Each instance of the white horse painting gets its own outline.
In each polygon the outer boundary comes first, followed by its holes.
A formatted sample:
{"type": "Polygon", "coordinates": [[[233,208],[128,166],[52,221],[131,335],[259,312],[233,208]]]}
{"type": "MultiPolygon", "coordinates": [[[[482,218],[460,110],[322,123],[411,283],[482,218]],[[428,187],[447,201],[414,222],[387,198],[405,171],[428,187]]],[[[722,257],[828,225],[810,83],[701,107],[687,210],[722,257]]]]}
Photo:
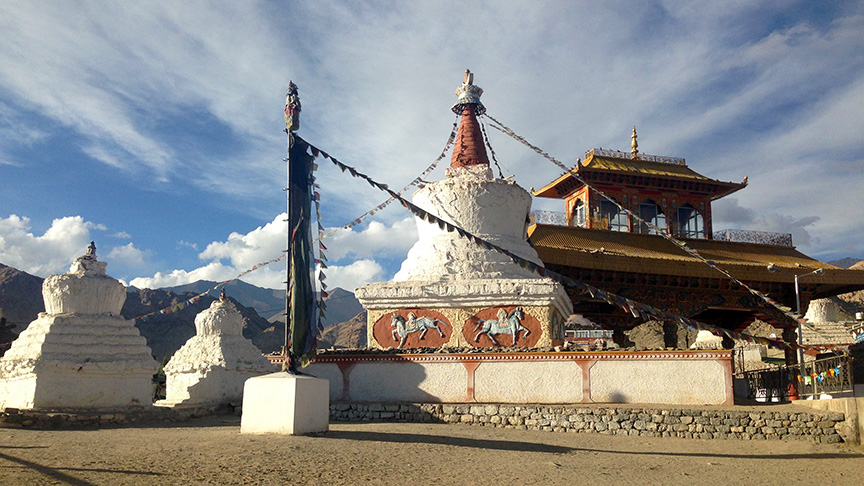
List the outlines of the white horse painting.
{"type": "Polygon", "coordinates": [[[498,320],[478,320],[475,330],[480,330],[475,336],[474,341],[479,343],[479,337],[485,333],[496,347],[501,344],[493,336],[504,334],[513,336],[513,345],[516,346],[521,331],[525,332],[521,339],[527,338],[531,331],[522,325],[521,321],[524,317],[524,312],[522,307],[517,307],[508,314],[503,308],[499,309],[497,314],[498,320]]]}
{"type": "Polygon", "coordinates": [[[443,339],[445,335],[437,323],[443,324],[447,324],[446,322],[436,319],[428,317],[423,317],[417,318],[415,314],[412,312],[408,314],[407,321],[401,316],[396,313],[392,314],[392,319],[391,323],[393,340],[399,340],[398,348],[402,348],[409,334],[420,331],[419,339],[423,340],[429,329],[435,329],[443,339]]]}

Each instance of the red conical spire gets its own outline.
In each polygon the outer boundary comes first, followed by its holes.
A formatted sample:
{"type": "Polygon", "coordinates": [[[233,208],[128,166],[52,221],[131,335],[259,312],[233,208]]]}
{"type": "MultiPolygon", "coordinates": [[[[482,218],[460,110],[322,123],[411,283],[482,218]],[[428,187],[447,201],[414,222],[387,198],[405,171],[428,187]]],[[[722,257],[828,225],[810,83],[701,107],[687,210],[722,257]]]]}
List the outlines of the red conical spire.
{"type": "Polygon", "coordinates": [[[473,165],[490,165],[479,123],[476,115],[485,113],[485,108],[479,99],[483,91],[479,86],[473,85],[473,73],[466,69],[465,82],[455,91],[459,99],[453,108],[454,112],[461,113],[462,117],[455,141],[451,162],[451,168],[462,167],[473,165]]]}
{"type": "Polygon", "coordinates": [[[451,168],[473,165],[489,165],[489,161],[483,141],[481,130],[475,114],[472,105],[468,105],[463,108],[461,122],[458,130],[451,160],[451,168]]]}

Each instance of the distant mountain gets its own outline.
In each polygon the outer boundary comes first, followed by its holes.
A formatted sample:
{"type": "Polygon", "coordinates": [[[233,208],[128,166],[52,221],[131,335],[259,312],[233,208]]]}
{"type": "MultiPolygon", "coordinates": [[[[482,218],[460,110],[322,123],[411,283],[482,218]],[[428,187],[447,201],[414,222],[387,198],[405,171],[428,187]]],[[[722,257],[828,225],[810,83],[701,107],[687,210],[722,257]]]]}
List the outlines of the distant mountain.
{"type": "MultiPolygon", "coordinates": [[[[260,316],[269,317],[277,314],[281,315],[284,311],[285,289],[266,289],[238,280],[234,280],[224,285],[227,295],[247,307],[253,307],[260,316]]],[[[218,297],[220,291],[212,291],[220,282],[199,280],[193,283],[178,286],[163,288],[179,294],[186,292],[191,292],[198,294],[209,291],[213,297],[218,297]]]]}
{"type": "Polygon", "coordinates": [[[840,259],[828,262],[825,262],[836,267],[848,269],[857,263],[864,261],[864,260],[861,260],[849,257],[840,259]]]}
{"type": "Polygon", "coordinates": [[[363,348],[367,347],[367,313],[363,311],[347,321],[331,325],[324,330],[319,338],[318,349],[339,348],[363,348]]]}
{"type": "Polygon", "coordinates": [[[16,336],[31,322],[36,319],[39,313],[45,310],[41,287],[44,279],[2,264],[0,264],[0,308],[2,316],[6,318],[8,325],[14,325],[13,330],[16,336]]]}
{"type": "MultiPolygon", "coordinates": [[[[216,298],[207,294],[197,302],[171,314],[156,314],[143,319],[136,319],[135,325],[145,338],[155,357],[161,362],[164,358],[169,357],[196,333],[194,323],[196,315],[210,306],[216,298]]],[[[127,292],[127,297],[120,315],[128,319],[133,319],[186,301],[198,294],[197,292],[187,292],[177,294],[169,290],[159,289],[155,290],[146,289],[137,291],[127,292]]],[[[235,305],[243,317],[244,323],[243,336],[254,341],[257,337],[271,325],[257,313],[254,308],[244,306],[229,295],[228,299],[235,305]]]]}
{"type": "MultiPolygon", "coordinates": [[[[337,323],[341,323],[350,320],[359,313],[363,312],[363,308],[352,292],[337,287],[328,291],[328,296],[324,300],[326,306],[325,315],[322,321],[322,326],[326,328],[337,323]]],[[[278,323],[284,326],[284,309],[268,318],[268,321],[274,324],[278,323]]],[[[258,312],[263,315],[267,315],[266,314],[258,312]]]]}
{"type": "MultiPolygon", "coordinates": [[[[280,351],[284,343],[284,321],[278,321],[283,317],[284,291],[262,288],[240,281],[232,281],[226,285],[226,293],[244,318],[243,334],[265,353],[280,351]],[[261,316],[258,308],[266,315],[273,315],[270,322],[261,316]]],[[[22,330],[45,310],[41,290],[43,279],[4,265],[0,263],[0,309],[7,322],[0,329],[0,356],[22,330]]],[[[200,301],[172,314],[156,314],[144,319],[138,319],[135,324],[158,360],[169,357],[191,337],[195,334],[194,320],[197,314],[208,307],[218,296],[218,291],[202,297],[200,301]]],[[[134,287],[127,287],[127,298],[120,313],[124,318],[133,319],[170,307],[216,287],[217,282],[199,281],[192,284],[165,289],[138,289],[134,287]]],[[[353,293],[335,287],[326,299],[327,304],[325,326],[349,320],[363,310],[353,293]]],[[[365,329],[362,336],[365,344],[365,329]]]]}

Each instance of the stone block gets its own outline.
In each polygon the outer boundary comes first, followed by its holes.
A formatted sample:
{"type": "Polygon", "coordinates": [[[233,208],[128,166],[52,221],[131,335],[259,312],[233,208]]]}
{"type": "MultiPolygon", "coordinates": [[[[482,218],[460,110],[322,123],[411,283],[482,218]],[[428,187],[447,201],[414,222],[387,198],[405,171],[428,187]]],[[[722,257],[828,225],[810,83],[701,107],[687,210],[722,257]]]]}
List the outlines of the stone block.
{"type": "Polygon", "coordinates": [[[329,428],[329,381],[306,376],[299,376],[283,372],[252,378],[246,381],[244,388],[241,422],[241,434],[258,434],[271,433],[291,435],[300,435],[319,432],[326,432],[329,428]]]}

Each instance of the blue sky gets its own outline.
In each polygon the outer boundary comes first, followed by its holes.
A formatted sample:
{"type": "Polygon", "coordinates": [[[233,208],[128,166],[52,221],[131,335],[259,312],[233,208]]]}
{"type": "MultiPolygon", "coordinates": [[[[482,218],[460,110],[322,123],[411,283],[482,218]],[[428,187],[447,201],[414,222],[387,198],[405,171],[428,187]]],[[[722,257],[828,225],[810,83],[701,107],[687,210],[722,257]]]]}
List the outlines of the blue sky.
{"type": "MultiPolygon", "coordinates": [[[[620,1],[598,2],[307,2],[1,2],[0,16],[0,262],[42,276],[63,272],[93,238],[111,275],[140,287],[170,286],[200,279],[226,280],[257,263],[278,257],[284,246],[285,135],[282,114],[288,80],[298,84],[303,105],[300,136],[391,187],[403,187],[430,164],[442,150],[455,116],[449,111],[466,67],[475,72],[488,113],[569,165],[593,147],[628,150],[630,130],[636,124],[642,153],[683,157],[695,171],[729,182],[749,177],[750,187],[714,204],[715,229],[740,228],[791,233],[798,249],[819,259],[864,258],[864,176],[864,6],[862,2],[759,1],[755,2],[620,1]]],[[[416,237],[414,222],[403,208],[395,206],[376,214],[373,221],[330,238],[328,283],[348,288],[392,277],[416,237]]],[[[322,224],[340,226],[385,200],[384,195],[321,162],[322,224]]],[[[503,169],[525,188],[540,187],[560,175],[556,167],[492,129],[489,136],[503,169]]],[[[277,264],[243,278],[256,285],[281,288],[285,270],[277,264]]],[[[534,208],[562,210],[561,202],[537,200],[534,208]]],[[[426,179],[443,179],[443,164],[426,179]]]]}

